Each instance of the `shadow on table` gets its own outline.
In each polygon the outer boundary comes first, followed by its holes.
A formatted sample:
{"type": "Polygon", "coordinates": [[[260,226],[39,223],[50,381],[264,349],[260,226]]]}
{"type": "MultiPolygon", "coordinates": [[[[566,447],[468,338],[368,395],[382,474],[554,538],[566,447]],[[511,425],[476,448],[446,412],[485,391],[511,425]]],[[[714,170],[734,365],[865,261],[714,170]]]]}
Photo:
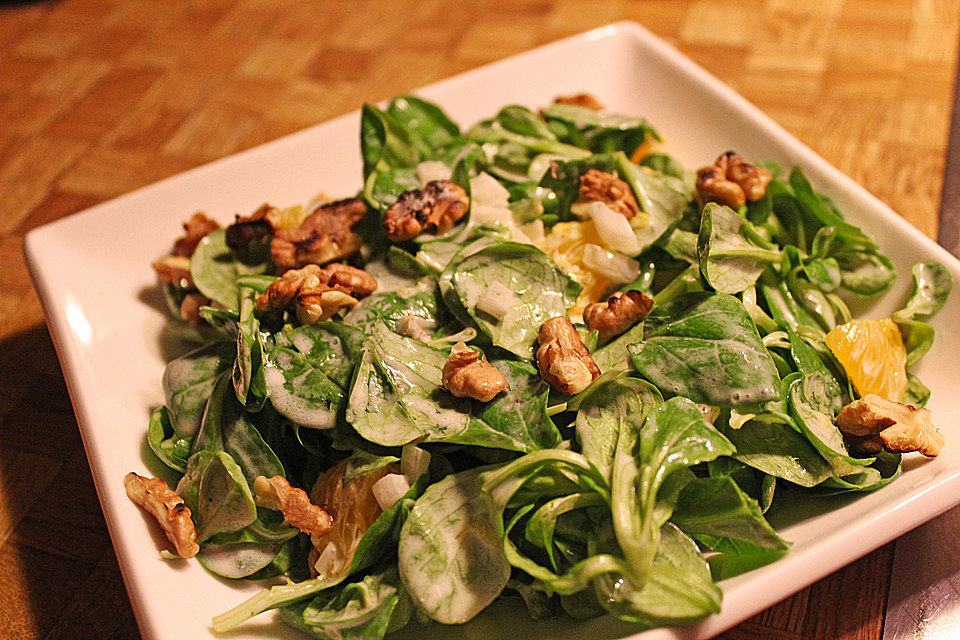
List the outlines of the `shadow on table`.
{"type": "Polygon", "coordinates": [[[0,340],[0,449],[0,584],[0,637],[9,638],[77,639],[82,638],[139,638],[139,634],[119,572],[56,355],[46,328],[39,324],[0,340]]]}

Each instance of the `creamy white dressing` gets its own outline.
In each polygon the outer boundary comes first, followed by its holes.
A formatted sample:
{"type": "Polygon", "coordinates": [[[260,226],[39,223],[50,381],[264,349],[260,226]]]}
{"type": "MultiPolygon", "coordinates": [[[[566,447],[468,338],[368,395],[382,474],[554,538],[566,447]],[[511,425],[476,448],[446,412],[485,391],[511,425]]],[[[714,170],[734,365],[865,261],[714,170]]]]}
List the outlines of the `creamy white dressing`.
{"type": "MultiPolygon", "coordinates": [[[[277,411],[291,420],[306,427],[320,429],[328,429],[334,426],[336,419],[336,411],[328,406],[310,406],[304,398],[295,395],[289,390],[284,373],[274,365],[268,364],[264,367],[265,380],[272,404],[277,411]]],[[[293,383],[303,382],[307,374],[303,374],[294,379],[293,383]]]]}

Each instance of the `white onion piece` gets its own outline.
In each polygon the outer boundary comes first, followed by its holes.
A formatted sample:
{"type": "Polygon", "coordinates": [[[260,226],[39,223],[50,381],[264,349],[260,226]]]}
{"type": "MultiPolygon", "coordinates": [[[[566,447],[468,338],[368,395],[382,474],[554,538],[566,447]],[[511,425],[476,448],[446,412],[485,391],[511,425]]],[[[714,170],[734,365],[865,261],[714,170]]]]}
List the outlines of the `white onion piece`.
{"type": "Polygon", "coordinates": [[[425,342],[431,338],[428,329],[433,329],[435,322],[422,318],[411,313],[406,313],[397,321],[397,328],[400,334],[413,339],[425,342]]]}
{"type": "Polygon", "coordinates": [[[622,254],[612,252],[593,244],[587,244],[584,249],[583,258],[584,265],[596,272],[608,278],[612,284],[624,284],[634,281],[639,273],[639,262],[622,254]]]}
{"type": "Polygon", "coordinates": [[[314,566],[319,575],[327,577],[333,576],[339,569],[341,558],[336,544],[332,542],[328,542],[319,556],[314,566]]]}
{"type": "Polygon", "coordinates": [[[498,281],[493,281],[485,290],[476,303],[476,308],[481,311],[499,320],[503,318],[512,307],[516,306],[518,302],[514,293],[504,285],[498,281]]]}
{"type": "Polygon", "coordinates": [[[407,444],[402,447],[400,464],[402,473],[410,485],[413,485],[421,476],[427,472],[431,458],[431,454],[427,451],[413,444],[407,444]]]}
{"type": "Polygon", "coordinates": [[[570,212],[576,216],[579,220],[585,220],[592,217],[592,206],[593,202],[574,202],[570,207],[570,212]]]}
{"type": "Polygon", "coordinates": [[[613,210],[602,202],[589,202],[590,216],[603,243],[611,250],[629,256],[637,255],[640,251],[640,245],[635,233],[628,220],[621,214],[613,210]]]}
{"type": "Polygon", "coordinates": [[[542,220],[537,219],[520,227],[520,230],[530,239],[531,243],[538,245],[544,241],[545,237],[545,232],[542,220]]]}
{"type": "Polygon", "coordinates": [[[487,173],[483,172],[470,179],[471,199],[474,203],[485,204],[506,207],[508,202],[509,196],[509,191],[493,177],[487,173]]]}
{"type": "Polygon", "coordinates": [[[513,219],[512,212],[504,206],[496,206],[474,202],[471,207],[470,214],[470,219],[471,225],[481,225],[487,223],[500,223],[510,228],[513,224],[513,219]]]}
{"type": "Polygon", "coordinates": [[[403,474],[386,474],[382,478],[372,485],[372,491],[379,505],[383,511],[387,510],[408,492],[410,488],[410,484],[403,474]]]}
{"type": "Polygon", "coordinates": [[[425,161],[418,164],[416,168],[417,177],[421,184],[436,180],[449,180],[452,175],[452,170],[442,162],[438,161],[425,161]]]}

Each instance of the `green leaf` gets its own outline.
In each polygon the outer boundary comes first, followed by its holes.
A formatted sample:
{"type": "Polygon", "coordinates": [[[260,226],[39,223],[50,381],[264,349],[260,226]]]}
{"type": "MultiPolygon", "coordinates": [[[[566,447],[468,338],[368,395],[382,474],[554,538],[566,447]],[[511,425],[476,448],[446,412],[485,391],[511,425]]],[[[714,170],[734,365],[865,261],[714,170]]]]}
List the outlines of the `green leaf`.
{"type": "Polygon", "coordinates": [[[780,253],[774,245],[760,235],[752,224],[728,207],[709,202],[703,209],[697,249],[700,267],[706,281],[718,292],[732,294],[738,293],[753,285],[766,267],[780,259],[780,253]]]}
{"type": "Polygon", "coordinates": [[[460,135],[459,126],[455,123],[435,104],[410,94],[393,98],[386,112],[398,123],[424,140],[429,147],[435,149],[442,147],[448,144],[460,135]]]}
{"type": "Polygon", "coordinates": [[[540,327],[546,320],[558,316],[565,316],[569,307],[573,306],[581,287],[554,264],[546,254],[532,246],[510,242],[500,242],[475,252],[449,267],[451,284],[460,304],[482,333],[488,336],[493,344],[512,352],[525,359],[532,357],[540,327]],[[476,308],[477,304],[484,292],[494,283],[498,283],[515,294],[516,302],[499,321],[476,308]]]}
{"type": "Polygon", "coordinates": [[[798,378],[791,383],[788,393],[790,412],[801,432],[827,461],[836,475],[841,476],[861,472],[862,468],[871,464],[875,458],[854,458],[849,455],[841,432],[834,422],[832,417],[817,408],[819,403],[815,398],[822,397],[822,381],[814,378],[798,378]]]}
{"type": "Polygon", "coordinates": [[[321,369],[313,365],[306,357],[295,351],[277,346],[269,354],[269,358],[264,368],[266,391],[274,408],[282,415],[299,425],[316,429],[329,429],[335,425],[339,412],[345,405],[345,395],[341,388],[327,377],[321,369]]]}
{"type": "Polygon", "coordinates": [[[664,392],[682,395],[705,404],[724,406],[740,406],[756,404],[780,397],[779,380],[775,364],[761,341],[755,325],[739,300],[726,294],[693,292],[682,294],[654,308],[645,320],[645,342],[628,348],[632,359],[639,372],[664,392]]]}
{"type": "Polygon", "coordinates": [[[742,462],[767,474],[804,487],[816,486],[832,476],[832,469],[810,442],[791,425],[780,422],[764,420],[749,420],[740,429],[726,428],[722,430],[738,451],[733,457],[742,462]]]}
{"type": "Polygon", "coordinates": [[[434,279],[423,279],[415,285],[395,291],[376,293],[363,299],[349,311],[342,321],[347,325],[355,327],[368,334],[377,322],[384,322],[391,331],[399,332],[398,324],[404,316],[409,315],[422,319],[428,327],[439,328],[447,319],[439,299],[439,292],[434,279]]]}
{"type": "Polygon", "coordinates": [[[202,294],[229,309],[239,310],[240,296],[236,278],[247,275],[257,275],[266,273],[273,267],[267,255],[256,255],[243,258],[236,256],[226,244],[225,229],[218,229],[206,235],[200,242],[192,255],[190,263],[191,278],[202,294]]]}
{"type": "Polygon", "coordinates": [[[628,420],[641,422],[652,408],[662,402],[662,398],[656,388],[644,381],[633,378],[619,378],[606,383],[595,390],[581,403],[576,419],[576,434],[584,457],[592,464],[609,480],[614,461],[620,434],[628,420]]]}
{"type": "Polygon", "coordinates": [[[447,360],[447,352],[395,334],[379,323],[368,341],[348,402],[347,419],[365,440],[388,446],[397,446],[418,440],[467,444],[526,452],[556,445],[561,436],[545,412],[550,389],[531,365],[494,358],[489,362],[506,376],[511,388],[487,403],[453,396],[442,387],[442,369],[447,360]]]}
{"type": "Polygon", "coordinates": [[[930,398],[931,393],[930,389],[926,387],[918,377],[908,372],[907,375],[908,384],[901,402],[904,404],[911,405],[915,407],[924,407],[930,398]]]}
{"type": "Polygon", "coordinates": [[[600,576],[594,581],[597,598],[609,612],[624,620],[633,622],[645,629],[663,626],[689,625],[720,611],[721,590],[713,583],[709,567],[694,541],[679,530],[675,525],[668,523],[661,528],[659,546],[645,581],[640,588],[613,573],[600,576]]]}
{"type": "Polygon", "coordinates": [[[894,314],[894,319],[900,322],[916,318],[924,319],[937,313],[947,301],[952,287],[952,278],[949,271],[942,264],[935,262],[921,262],[914,265],[912,269],[913,281],[913,291],[904,308],[894,314]]]}
{"type": "Polygon", "coordinates": [[[200,543],[218,533],[238,531],[250,524],[257,518],[256,507],[247,481],[241,469],[230,455],[223,451],[202,450],[191,456],[186,473],[178,484],[177,491],[194,513],[194,519],[197,525],[197,539],[200,543]]]}
{"type": "Polygon", "coordinates": [[[185,437],[178,434],[174,430],[168,409],[164,406],[160,406],[153,411],[149,421],[147,437],[150,448],[161,461],[169,467],[182,473],[186,471],[187,463],[193,437],[185,437]]]}
{"type": "Polygon", "coordinates": [[[430,487],[416,503],[401,530],[398,567],[403,584],[417,606],[433,619],[446,625],[467,622],[494,600],[504,588],[510,575],[510,565],[505,557],[501,541],[501,529],[496,506],[490,495],[482,490],[483,480],[477,471],[470,470],[448,476],[430,487]]]}
{"type": "Polygon", "coordinates": [[[248,484],[252,484],[255,478],[260,475],[271,477],[278,475],[285,475],[283,465],[255,427],[247,418],[242,406],[237,400],[231,388],[230,379],[225,372],[217,381],[209,399],[201,427],[192,445],[191,455],[204,450],[216,453],[222,451],[230,455],[243,472],[248,484]]]}
{"type": "Polygon", "coordinates": [[[651,569],[658,546],[661,527],[669,517],[672,505],[657,505],[658,494],[667,479],[676,471],[735,452],[734,445],[709,423],[694,403],[684,397],[674,397],[653,408],[641,424],[639,416],[622,421],[613,464],[611,483],[611,508],[616,538],[630,567],[633,581],[642,584],[651,569]]]}
{"type": "Polygon", "coordinates": [[[756,500],[745,494],[730,476],[713,478],[698,478],[686,484],[680,493],[671,521],[687,534],[693,536],[706,535],[739,540],[767,549],[785,549],[789,546],[766,521],[756,500]]]}
{"type": "Polygon", "coordinates": [[[852,292],[863,295],[874,295],[882,292],[889,288],[895,279],[896,275],[895,267],[888,257],[873,251],[848,250],[834,255],[840,268],[843,287],[852,292]]]}
{"type": "Polygon", "coordinates": [[[217,342],[197,349],[170,362],[165,369],[162,380],[162,385],[166,404],[169,408],[171,425],[176,433],[184,437],[193,437],[199,430],[204,410],[208,399],[219,375],[232,367],[236,358],[236,344],[226,342],[217,342]]]}

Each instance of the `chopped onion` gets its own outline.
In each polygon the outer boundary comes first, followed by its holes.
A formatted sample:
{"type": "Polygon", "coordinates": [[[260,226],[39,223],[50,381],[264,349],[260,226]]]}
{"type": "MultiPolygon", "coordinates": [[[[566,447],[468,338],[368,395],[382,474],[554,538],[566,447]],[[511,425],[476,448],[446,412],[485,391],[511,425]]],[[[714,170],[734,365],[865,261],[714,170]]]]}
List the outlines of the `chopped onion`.
{"type": "Polygon", "coordinates": [[[530,240],[533,244],[538,245],[544,241],[545,235],[543,221],[538,219],[521,226],[520,229],[530,240]]]}
{"type": "Polygon", "coordinates": [[[639,273],[639,262],[619,253],[612,252],[593,244],[587,244],[584,249],[583,258],[584,265],[609,279],[612,284],[624,284],[634,281],[639,273]]]}
{"type": "Polygon", "coordinates": [[[417,177],[421,184],[436,180],[449,180],[453,172],[443,162],[437,161],[425,161],[418,164],[416,168],[417,177]]]}
{"type": "Polygon", "coordinates": [[[477,309],[499,320],[503,318],[512,307],[516,306],[517,300],[513,292],[499,281],[493,281],[485,290],[478,300],[476,304],[477,309]]]}
{"type": "Polygon", "coordinates": [[[602,202],[589,202],[591,217],[602,242],[611,250],[630,256],[640,253],[640,245],[635,233],[628,220],[621,214],[613,210],[602,202]]]}
{"type": "Polygon", "coordinates": [[[319,575],[328,577],[334,575],[339,569],[338,565],[342,562],[337,545],[332,542],[328,542],[319,556],[314,566],[319,575]]]}
{"type": "Polygon", "coordinates": [[[407,444],[402,447],[400,464],[402,473],[410,485],[413,485],[421,476],[427,472],[430,463],[431,457],[429,452],[413,444],[407,444]]]}
{"type": "Polygon", "coordinates": [[[471,207],[470,216],[470,221],[472,225],[480,225],[488,223],[498,223],[509,227],[513,225],[513,221],[512,212],[504,206],[496,206],[474,202],[471,207]]]}
{"type": "Polygon", "coordinates": [[[476,203],[506,207],[508,202],[509,196],[509,191],[493,177],[487,173],[484,172],[470,179],[471,198],[474,203],[476,203]]]}
{"type": "Polygon", "coordinates": [[[411,313],[406,313],[397,321],[397,328],[400,334],[413,339],[421,341],[426,341],[431,339],[427,329],[433,329],[435,322],[422,318],[411,313]]]}
{"type": "Polygon", "coordinates": [[[408,492],[410,488],[410,484],[403,474],[386,474],[382,478],[372,485],[372,491],[379,505],[383,511],[387,510],[408,492]]]}

